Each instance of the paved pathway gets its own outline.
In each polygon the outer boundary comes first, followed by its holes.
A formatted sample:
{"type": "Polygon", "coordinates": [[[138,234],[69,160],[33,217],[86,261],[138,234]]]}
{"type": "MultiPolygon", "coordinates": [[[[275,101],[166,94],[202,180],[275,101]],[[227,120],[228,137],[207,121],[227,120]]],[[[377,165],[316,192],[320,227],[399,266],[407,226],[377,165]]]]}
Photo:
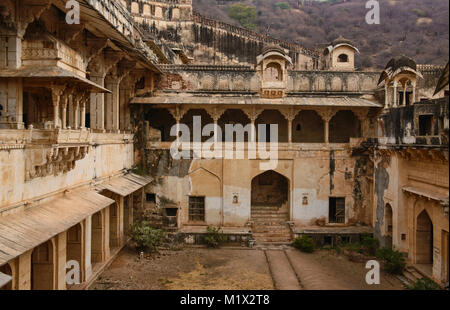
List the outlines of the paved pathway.
{"type": "Polygon", "coordinates": [[[346,258],[342,258],[323,256],[318,253],[312,254],[303,253],[295,249],[288,249],[282,247],[278,248],[269,248],[263,249],[265,253],[275,288],[281,290],[299,290],[303,289],[310,290],[371,290],[402,289],[401,284],[396,278],[382,272],[380,276],[381,281],[380,285],[368,285],[365,281],[365,276],[367,272],[363,263],[354,263],[348,262],[346,258]]]}
{"type": "Polygon", "coordinates": [[[275,288],[279,290],[298,290],[302,289],[295,272],[292,267],[284,250],[267,250],[265,252],[268,262],[271,273],[274,283],[275,288]]]}
{"type": "Polygon", "coordinates": [[[327,270],[322,268],[309,258],[307,254],[302,253],[297,250],[289,250],[285,252],[291,263],[294,270],[299,276],[302,284],[305,289],[312,290],[340,290],[351,289],[339,280],[327,270]]]}

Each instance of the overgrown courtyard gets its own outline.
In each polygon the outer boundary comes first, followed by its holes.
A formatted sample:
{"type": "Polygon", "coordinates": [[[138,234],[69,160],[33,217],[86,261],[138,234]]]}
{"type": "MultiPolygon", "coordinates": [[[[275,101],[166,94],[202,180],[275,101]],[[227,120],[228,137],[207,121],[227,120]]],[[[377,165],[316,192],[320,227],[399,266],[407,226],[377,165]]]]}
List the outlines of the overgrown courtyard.
{"type": "Polygon", "coordinates": [[[318,250],[313,253],[304,253],[289,247],[274,249],[255,249],[223,247],[216,249],[210,249],[202,247],[182,247],[178,249],[161,250],[154,254],[141,256],[132,249],[126,248],[122,251],[108,269],[104,271],[95,283],[90,288],[94,290],[135,290],[144,290],[213,289],[233,290],[308,289],[377,289],[381,290],[390,289],[403,289],[402,284],[397,278],[382,271],[380,285],[367,285],[365,281],[367,270],[363,262],[352,262],[345,256],[330,250],[318,250]]]}

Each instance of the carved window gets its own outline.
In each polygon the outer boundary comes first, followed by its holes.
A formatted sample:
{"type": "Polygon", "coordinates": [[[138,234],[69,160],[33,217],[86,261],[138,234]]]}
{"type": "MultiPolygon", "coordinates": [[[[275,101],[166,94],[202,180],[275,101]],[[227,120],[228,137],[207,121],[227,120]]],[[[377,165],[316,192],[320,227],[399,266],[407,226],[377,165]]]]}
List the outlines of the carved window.
{"type": "Polygon", "coordinates": [[[329,223],[345,223],[345,198],[341,198],[331,197],[329,199],[329,223]]]}
{"type": "Polygon", "coordinates": [[[194,222],[204,222],[205,220],[205,197],[189,197],[189,221],[194,222]]]}
{"type": "Polygon", "coordinates": [[[282,70],[280,64],[276,63],[269,63],[266,68],[264,72],[264,77],[266,81],[282,81],[283,79],[283,75],[282,70]]]}
{"type": "Polygon", "coordinates": [[[344,54],[340,54],[338,57],[338,62],[343,63],[349,62],[348,55],[344,54]]]}

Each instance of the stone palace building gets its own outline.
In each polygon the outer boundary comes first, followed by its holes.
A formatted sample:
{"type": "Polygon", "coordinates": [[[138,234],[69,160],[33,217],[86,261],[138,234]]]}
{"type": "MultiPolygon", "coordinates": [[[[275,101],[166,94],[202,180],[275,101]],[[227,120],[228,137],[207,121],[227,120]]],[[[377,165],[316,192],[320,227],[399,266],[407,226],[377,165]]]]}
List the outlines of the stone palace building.
{"type": "Polygon", "coordinates": [[[183,235],[188,243],[196,242],[208,226],[221,226],[229,241],[290,242],[296,235],[309,234],[319,243],[330,244],[355,240],[365,233],[373,233],[384,246],[393,247],[404,253],[411,267],[442,285],[448,284],[449,206],[448,136],[449,124],[448,67],[416,64],[414,60],[402,55],[387,61],[384,71],[362,71],[354,66],[359,47],[341,36],[323,47],[313,50],[205,17],[193,11],[191,0],[79,0],[80,23],[67,23],[68,0],[2,0],[0,4],[0,287],[8,289],[74,289],[88,286],[126,243],[130,224],[143,217],[150,218],[159,226],[183,235]],[[81,285],[66,284],[67,262],[78,262],[81,269],[81,285]],[[182,128],[187,129],[189,139],[180,145],[176,136],[182,128]],[[174,151],[182,149],[190,156],[173,157],[174,151]],[[214,157],[210,156],[208,141],[214,145],[214,157]],[[273,146],[276,154],[275,164],[269,156],[273,146]],[[270,125],[277,125],[277,135],[271,134],[270,125]],[[268,144],[262,146],[258,143],[265,136],[268,144]],[[224,134],[232,127],[231,137],[224,134]]]}

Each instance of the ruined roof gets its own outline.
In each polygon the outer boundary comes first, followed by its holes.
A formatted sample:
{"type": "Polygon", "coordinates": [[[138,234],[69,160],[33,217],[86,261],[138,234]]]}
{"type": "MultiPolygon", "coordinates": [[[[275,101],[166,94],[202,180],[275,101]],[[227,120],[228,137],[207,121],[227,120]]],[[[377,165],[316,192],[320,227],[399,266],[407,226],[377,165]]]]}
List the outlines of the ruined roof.
{"type": "Polygon", "coordinates": [[[278,99],[267,99],[256,97],[251,95],[235,96],[171,96],[165,93],[164,95],[151,97],[136,97],[132,99],[131,104],[148,104],[165,105],[186,104],[190,105],[194,104],[203,105],[245,105],[276,106],[280,105],[285,106],[303,106],[314,107],[318,106],[337,107],[369,107],[378,108],[383,106],[381,104],[365,99],[348,97],[344,96],[338,97],[286,97],[278,99]]]}
{"type": "Polygon", "coordinates": [[[434,95],[435,95],[445,88],[445,87],[449,85],[449,63],[448,61],[438,81],[436,89],[434,93],[434,95]]]}
{"type": "Polygon", "coordinates": [[[422,74],[417,70],[417,65],[415,61],[411,58],[404,55],[402,55],[393,58],[389,61],[384,70],[380,76],[378,83],[379,85],[383,81],[387,79],[391,79],[398,74],[404,72],[408,72],[422,78],[422,74]]]}
{"type": "Polygon", "coordinates": [[[14,69],[0,70],[0,76],[3,77],[13,78],[18,77],[26,79],[31,79],[38,80],[49,85],[53,82],[58,81],[68,83],[75,83],[85,88],[90,89],[91,92],[106,93],[111,93],[111,91],[95,83],[84,77],[78,75],[72,72],[66,70],[57,66],[24,66],[19,69],[14,69]]]}
{"type": "Polygon", "coordinates": [[[390,68],[394,71],[402,67],[408,67],[414,70],[417,70],[417,65],[415,61],[411,58],[404,55],[403,55],[392,58],[391,60],[390,60],[385,68],[386,69],[390,68]]]}
{"type": "Polygon", "coordinates": [[[0,217],[0,266],[9,261],[34,248],[63,232],[69,229],[89,216],[114,203],[115,201],[97,193],[96,191],[87,189],[69,192],[36,206],[32,206],[12,214],[0,217]]]}

